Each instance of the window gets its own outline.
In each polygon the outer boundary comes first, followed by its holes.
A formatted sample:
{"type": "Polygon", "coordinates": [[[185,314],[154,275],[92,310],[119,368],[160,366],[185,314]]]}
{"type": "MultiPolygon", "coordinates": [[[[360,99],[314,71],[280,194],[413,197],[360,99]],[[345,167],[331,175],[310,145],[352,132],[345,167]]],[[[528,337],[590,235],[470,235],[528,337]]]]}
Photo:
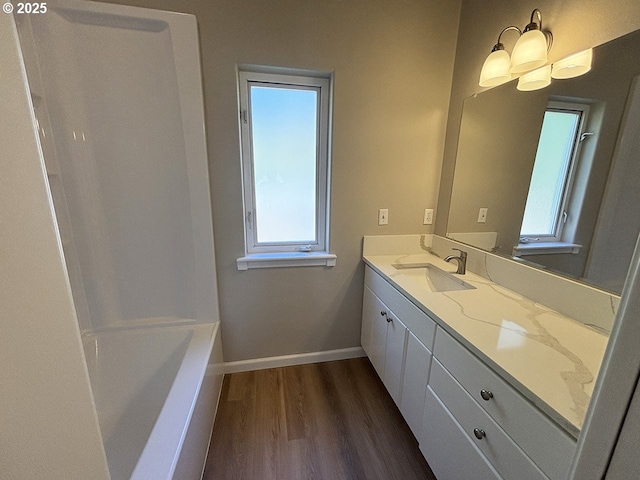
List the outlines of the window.
{"type": "Polygon", "coordinates": [[[290,70],[285,74],[262,70],[256,71],[239,71],[240,111],[244,200],[246,257],[242,260],[252,259],[262,261],[261,266],[281,266],[294,264],[290,260],[313,259],[316,264],[328,264],[316,261],[323,255],[336,258],[328,254],[330,81],[328,75],[292,74],[290,70]],[[275,265],[264,264],[265,259],[277,258],[279,263],[275,265]]]}
{"type": "Polygon", "coordinates": [[[563,228],[569,214],[568,201],[579,150],[580,141],[587,135],[583,131],[589,109],[588,105],[559,102],[550,102],[545,113],[529,189],[520,235],[520,244],[557,242],[572,243],[563,234],[563,228]]]}

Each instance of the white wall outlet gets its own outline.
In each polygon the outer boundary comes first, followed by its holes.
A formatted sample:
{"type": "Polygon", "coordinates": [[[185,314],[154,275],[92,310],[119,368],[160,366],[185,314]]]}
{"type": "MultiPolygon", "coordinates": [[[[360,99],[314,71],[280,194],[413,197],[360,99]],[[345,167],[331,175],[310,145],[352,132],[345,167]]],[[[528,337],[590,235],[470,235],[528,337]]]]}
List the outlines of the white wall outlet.
{"type": "Polygon", "coordinates": [[[477,223],[486,223],[487,216],[488,212],[488,208],[480,208],[479,211],[477,223]]]}
{"type": "Polygon", "coordinates": [[[433,220],[434,210],[432,209],[425,209],[424,211],[423,224],[425,225],[429,225],[433,224],[433,220]]]}
{"type": "Polygon", "coordinates": [[[388,209],[379,209],[378,212],[378,225],[387,225],[388,223],[388,209]]]}

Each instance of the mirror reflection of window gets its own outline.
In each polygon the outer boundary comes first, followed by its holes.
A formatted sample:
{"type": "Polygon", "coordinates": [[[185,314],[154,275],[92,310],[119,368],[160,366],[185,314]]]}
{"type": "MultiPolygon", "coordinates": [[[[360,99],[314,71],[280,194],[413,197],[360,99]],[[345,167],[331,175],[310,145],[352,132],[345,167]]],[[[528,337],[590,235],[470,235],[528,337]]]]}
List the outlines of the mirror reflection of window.
{"type": "Polygon", "coordinates": [[[573,239],[563,238],[563,227],[570,213],[569,196],[579,156],[580,141],[589,133],[583,131],[590,107],[586,104],[558,102],[550,102],[545,112],[524,213],[520,234],[520,243],[545,242],[569,242],[573,239]]]}

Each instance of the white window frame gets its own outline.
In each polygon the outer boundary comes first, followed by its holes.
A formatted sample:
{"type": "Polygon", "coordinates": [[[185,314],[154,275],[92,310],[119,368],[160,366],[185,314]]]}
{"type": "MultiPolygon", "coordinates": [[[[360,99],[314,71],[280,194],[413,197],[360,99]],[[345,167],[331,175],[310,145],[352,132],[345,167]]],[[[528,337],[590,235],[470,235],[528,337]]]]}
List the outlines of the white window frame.
{"type": "Polygon", "coordinates": [[[581,145],[586,126],[589,113],[589,104],[558,101],[550,101],[544,112],[580,112],[580,117],[573,145],[571,156],[569,160],[563,188],[562,196],[557,214],[556,214],[554,231],[551,235],[537,234],[524,234],[520,231],[520,238],[518,248],[520,255],[529,254],[539,254],[545,248],[542,244],[547,244],[546,253],[578,253],[580,246],[572,243],[574,239],[568,239],[564,234],[564,226],[571,212],[569,202],[580,156],[581,145]]]}
{"type": "Polygon", "coordinates": [[[331,106],[332,89],[331,74],[325,73],[266,67],[243,67],[238,72],[239,85],[240,127],[244,210],[245,256],[237,260],[238,269],[292,266],[320,265],[331,266],[335,265],[336,256],[329,253],[330,147],[331,106]],[[257,216],[254,186],[254,170],[252,140],[252,116],[250,90],[251,86],[267,86],[273,88],[289,88],[314,90],[318,92],[317,116],[316,177],[316,242],[294,242],[260,243],[257,239],[256,220],[257,216]]]}

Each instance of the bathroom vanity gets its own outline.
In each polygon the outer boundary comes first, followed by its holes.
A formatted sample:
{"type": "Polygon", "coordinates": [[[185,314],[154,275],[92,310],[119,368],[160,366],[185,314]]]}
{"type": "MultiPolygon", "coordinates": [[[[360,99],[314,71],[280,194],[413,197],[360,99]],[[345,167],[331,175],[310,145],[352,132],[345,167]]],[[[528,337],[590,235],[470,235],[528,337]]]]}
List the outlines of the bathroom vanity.
{"type": "Polygon", "coordinates": [[[456,266],[445,262],[423,245],[422,253],[379,254],[365,249],[365,278],[362,327],[362,346],[419,442],[421,450],[438,479],[560,480],[566,478],[608,338],[606,334],[548,308],[470,271],[463,275],[455,275],[456,266]]]}

